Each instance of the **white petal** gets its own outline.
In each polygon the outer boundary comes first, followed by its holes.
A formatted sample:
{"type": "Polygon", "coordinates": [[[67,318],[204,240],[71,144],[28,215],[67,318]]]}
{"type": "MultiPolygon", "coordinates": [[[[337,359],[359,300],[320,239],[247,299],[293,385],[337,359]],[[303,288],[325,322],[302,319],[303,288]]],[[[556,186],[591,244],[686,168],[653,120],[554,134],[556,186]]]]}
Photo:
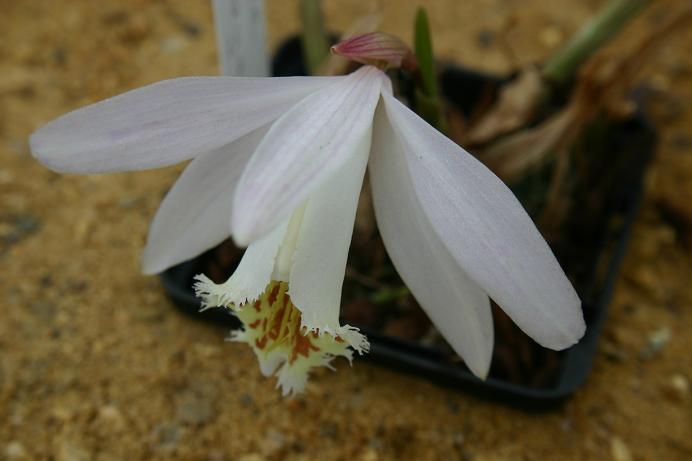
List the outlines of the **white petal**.
{"type": "Polygon", "coordinates": [[[366,66],[333,85],[307,97],[276,121],[256,151],[240,181],[231,222],[232,235],[238,244],[244,245],[262,235],[287,216],[318,187],[326,182],[353,154],[359,141],[370,126],[381,88],[386,76],[374,67],[366,66]]]}
{"type": "Polygon", "coordinates": [[[233,194],[238,181],[247,162],[269,127],[265,126],[254,131],[229,145],[197,157],[190,163],[165,197],[158,210],[151,225],[146,246],[142,258],[143,273],[150,274],[161,272],[169,267],[198,255],[229,237],[230,233],[229,223],[233,194]]]}
{"type": "Polygon", "coordinates": [[[197,296],[203,298],[203,307],[225,306],[229,307],[233,306],[238,307],[245,303],[254,301],[263,293],[271,280],[278,250],[285,236],[288,220],[286,220],[264,237],[252,243],[246,250],[238,267],[229,279],[221,284],[216,284],[204,275],[196,275],[197,282],[194,287],[197,296]]]}
{"type": "Polygon", "coordinates": [[[302,312],[302,323],[311,329],[317,329],[334,333],[338,330],[342,288],[348,253],[354,225],[357,206],[370,148],[371,130],[367,130],[358,143],[356,152],[338,172],[327,183],[316,190],[307,201],[293,255],[293,263],[290,270],[289,291],[293,303],[302,312]]]}
{"type": "Polygon", "coordinates": [[[475,374],[483,378],[487,375],[491,360],[493,345],[493,324],[488,296],[462,269],[435,232],[415,193],[401,145],[386,117],[383,107],[379,107],[376,113],[372,152],[369,165],[374,204],[378,227],[388,253],[401,277],[438,329],[475,374]]]}
{"type": "Polygon", "coordinates": [[[383,95],[387,115],[402,146],[417,198],[435,231],[460,265],[507,313],[519,327],[543,346],[558,350],[574,344],[583,334],[585,326],[578,296],[548,246],[519,202],[508,188],[480,162],[426,123],[392,96],[383,95]]]}
{"type": "Polygon", "coordinates": [[[30,141],[31,153],[48,167],[61,172],[90,173],[130,170],[139,170],[170,165],[218,148],[277,118],[299,100],[319,89],[344,79],[341,77],[241,78],[225,77],[188,77],[163,81],[137,89],[68,113],[45,125],[32,134],[30,141]]]}

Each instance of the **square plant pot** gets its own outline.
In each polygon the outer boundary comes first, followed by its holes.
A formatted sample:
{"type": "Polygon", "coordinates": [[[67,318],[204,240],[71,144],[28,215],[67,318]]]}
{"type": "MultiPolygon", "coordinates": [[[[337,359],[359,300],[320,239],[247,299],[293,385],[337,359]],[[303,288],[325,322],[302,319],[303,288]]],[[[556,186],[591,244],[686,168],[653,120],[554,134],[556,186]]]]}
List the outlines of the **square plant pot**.
{"type": "MultiPolygon", "coordinates": [[[[585,382],[590,371],[606,318],[608,306],[628,244],[643,191],[643,177],[656,144],[656,135],[644,114],[640,111],[624,121],[611,122],[592,139],[607,156],[602,156],[590,165],[594,168],[593,183],[608,185],[601,189],[588,183],[592,213],[581,221],[569,220],[558,241],[549,243],[582,299],[582,306],[587,327],[585,336],[574,347],[558,352],[543,349],[518,330],[495,305],[493,313],[496,331],[496,347],[489,377],[484,381],[474,376],[439,337],[434,338],[435,329],[429,324],[427,334],[407,334],[405,325],[371,315],[372,302],[352,297],[342,308],[343,321],[359,328],[370,339],[371,351],[364,357],[379,364],[512,405],[537,410],[551,407],[567,399],[585,382]]],[[[163,285],[176,306],[194,316],[232,329],[241,327],[240,322],[225,308],[214,308],[199,312],[200,304],[192,289],[194,275],[204,273],[219,282],[230,276],[243,253],[227,241],[194,259],[170,268],[161,274],[163,285]]],[[[456,67],[447,67],[440,75],[441,88],[447,102],[467,117],[473,114],[479,104],[487,104],[512,77],[499,77],[456,67]]],[[[299,40],[291,39],[278,50],[273,63],[274,75],[281,76],[304,74],[299,40]]],[[[409,296],[404,316],[417,325],[426,324],[413,298],[409,296]]],[[[392,309],[379,303],[374,315],[392,309]]],[[[520,184],[514,191],[522,199],[520,184]]],[[[348,279],[343,292],[349,293],[348,279]]]]}

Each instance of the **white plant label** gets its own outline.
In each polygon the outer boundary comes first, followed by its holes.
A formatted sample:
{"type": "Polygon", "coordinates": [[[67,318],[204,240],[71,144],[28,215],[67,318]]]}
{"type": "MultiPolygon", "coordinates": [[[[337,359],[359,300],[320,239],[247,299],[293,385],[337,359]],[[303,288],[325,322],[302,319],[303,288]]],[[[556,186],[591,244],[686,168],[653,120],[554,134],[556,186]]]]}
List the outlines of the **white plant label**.
{"type": "Polygon", "coordinates": [[[264,5],[264,0],[213,0],[213,8],[219,57],[222,74],[230,76],[268,76],[269,68],[266,50],[266,39],[264,5]]]}

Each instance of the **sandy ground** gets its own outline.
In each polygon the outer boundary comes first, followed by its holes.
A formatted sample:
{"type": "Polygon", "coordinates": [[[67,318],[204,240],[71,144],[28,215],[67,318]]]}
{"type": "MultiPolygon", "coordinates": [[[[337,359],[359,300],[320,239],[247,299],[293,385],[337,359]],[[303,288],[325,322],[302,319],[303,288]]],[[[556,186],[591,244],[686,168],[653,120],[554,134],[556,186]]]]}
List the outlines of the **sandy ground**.
{"type": "MultiPolygon", "coordinates": [[[[648,189],[591,379],[567,405],[545,414],[527,414],[357,360],[352,368],[338,362],[338,373],[317,373],[306,397],[284,401],[274,389],[274,381],[262,378],[251,351],[243,345],[222,342],[226,332],[179,315],[167,301],[157,278],[139,275],[138,260],[150,218],[181,167],[146,172],[84,177],[53,174],[29,157],[26,136],[41,124],[70,109],[160,79],[183,75],[217,73],[210,11],[206,2],[114,1],[0,1],[0,243],[0,459],[64,461],[138,459],[233,460],[377,460],[398,459],[483,460],[612,459],[617,461],[692,459],[692,335],[692,182],[692,32],[679,35],[648,64],[647,78],[656,91],[655,120],[661,131],[660,149],[647,181],[648,189]]],[[[476,0],[427,2],[439,54],[482,69],[504,71],[518,63],[537,61],[555,49],[602,1],[476,0]],[[500,40],[500,29],[512,25],[507,41],[500,40]]],[[[270,46],[297,29],[295,2],[268,1],[270,46]]],[[[383,29],[408,38],[416,1],[381,1],[385,16],[383,29]]],[[[369,2],[326,1],[330,27],[342,31],[355,16],[370,11],[369,2]]]]}

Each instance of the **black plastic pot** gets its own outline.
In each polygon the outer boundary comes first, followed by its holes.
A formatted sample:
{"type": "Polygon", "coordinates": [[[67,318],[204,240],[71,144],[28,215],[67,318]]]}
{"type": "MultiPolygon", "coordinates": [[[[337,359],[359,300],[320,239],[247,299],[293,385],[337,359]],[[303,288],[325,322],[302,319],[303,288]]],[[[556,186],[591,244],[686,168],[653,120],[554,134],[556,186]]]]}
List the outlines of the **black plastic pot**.
{"type": "MultiPolygon", "coordinates": [[[[580,342],[560,355],[559,375],[550,387],[534,388],[490,377],[485,382],[472,375],[464,365],[450,362],[443,352],[417,342],[384,335],[361,326],[371,342],[371,352],[364,357],[380,364],[510,404],[528,409],[543,409],[559,403],[574,393],[585,381],[590,371],[607,315],[607,309],[632,230],[634,220],[642,195],[643,176],[655,146],[656,136],[646,118],[640,113],[624,122],[610,126],[604,142],[608,151],[627,152],[627,161],[617,169],[617,183],[603,199],[603,217],[589,233],[598,240],[598,249],[579,272],[585,275],[575,286],[582,299],[587,328],[586,333],[580,342]]],[[[164,287],[176,306],[200,319],[209,320],[225,327],[236,328],[240,326],[238,321],[224,309],[212,309],[199,313],[199,302],[191,289],[193,276],[201,271],[203,261],[211,256],[207,253],[195,259],[171,268],[161,274],[164,287]]],[[[441,87],[449,102],[468,114],[482,98],[490,97],[508,80],[458,68],[448,68],[441,75],[441,87]]],[[[304,72],[300,59],[300,46],[296,39],[286,43],[277,53],[274,63],[274,74],[279,75],[296,75],[304,72]]]]}

